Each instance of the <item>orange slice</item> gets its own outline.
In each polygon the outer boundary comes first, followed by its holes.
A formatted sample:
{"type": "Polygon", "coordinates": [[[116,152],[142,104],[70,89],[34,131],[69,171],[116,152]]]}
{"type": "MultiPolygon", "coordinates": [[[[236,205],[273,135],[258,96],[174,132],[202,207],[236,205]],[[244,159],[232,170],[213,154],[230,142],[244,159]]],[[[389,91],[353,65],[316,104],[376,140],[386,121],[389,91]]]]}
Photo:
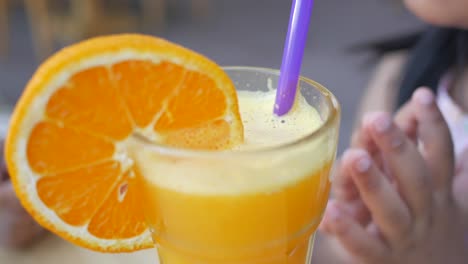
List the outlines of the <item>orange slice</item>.
{"type": "Polygon", "coordinates": [[[180,147],[210,150],[228,148],[242,141],[243,131],[238,110],[236,92],[231,80],[219,66],[199,54],[161,39],[138,35],[120,35],[97,38],[83,42],[60,51],[41,66],[31,79],[13,114],[6,144],[5,155],[15,190],[24,207],[43,226],[71,242],[90,249],[107,252],[126,252],[151,247],[151,241],[140,205],[132,159],[127,155],[126,147],[132,135],[139,134],[159,143],[180,147]]]}

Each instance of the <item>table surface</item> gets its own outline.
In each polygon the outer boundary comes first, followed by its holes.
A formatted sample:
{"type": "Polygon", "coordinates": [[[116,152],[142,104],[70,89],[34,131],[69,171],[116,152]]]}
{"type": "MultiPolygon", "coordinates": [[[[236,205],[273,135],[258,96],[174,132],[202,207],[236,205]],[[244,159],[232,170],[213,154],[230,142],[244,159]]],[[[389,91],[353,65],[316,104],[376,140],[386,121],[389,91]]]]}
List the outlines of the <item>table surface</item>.
{"type": "Polygon", "coordinates": [[[103,254],[90,251],[76,247],[56,237],[50,236],[32,248],[21,251],[13,251],[0,248],[0,263],[5,264],[59,264],[63,263],[70,264],[125,264],[129,263],[136,264],[157,264],[156,252],[154,249],[141,251],[135,253],[125,254],[103,254]]]}

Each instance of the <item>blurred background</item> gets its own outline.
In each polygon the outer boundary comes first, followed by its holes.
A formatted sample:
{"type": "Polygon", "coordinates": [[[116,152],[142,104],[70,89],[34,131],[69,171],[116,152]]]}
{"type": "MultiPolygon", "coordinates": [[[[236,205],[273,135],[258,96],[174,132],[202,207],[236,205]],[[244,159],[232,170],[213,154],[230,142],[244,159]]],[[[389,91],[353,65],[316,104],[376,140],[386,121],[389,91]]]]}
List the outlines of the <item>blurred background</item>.
{"type": "MultiPolygon", "coordinates": [[[[98,35],[123,32],[137,32],[151,34],[163,37],[205,54],[222,65],[243,65],[279,68],[288,21],[291,1],[283,0],[0,0],[0,88],[1,134],[5,130],[9,112],[20,95],[26,83],[40,62],[60,47],[87,38],[98,35]]],[[[422,26],[418,21],[408,14],[398,1],[388,0],[324,0],[316,2],[303,68],[303,74],[323,84],[336,94],[342,105],[343,115],[340,150],[347,145],[356,106],[374,67],[371,54],[367,52],[350,52],[349,48],[355,45],[417,30],[422,26]]]]}

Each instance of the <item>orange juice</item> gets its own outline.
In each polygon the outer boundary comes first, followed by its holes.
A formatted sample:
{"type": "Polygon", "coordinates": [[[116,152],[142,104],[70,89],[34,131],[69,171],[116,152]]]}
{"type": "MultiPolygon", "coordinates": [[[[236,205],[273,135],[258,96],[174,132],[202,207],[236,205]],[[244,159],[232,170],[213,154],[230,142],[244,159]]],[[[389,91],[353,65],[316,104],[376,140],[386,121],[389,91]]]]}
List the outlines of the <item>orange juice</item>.
{"type": "Polygon", "coordinates": [[[201,263],[237,263],[254,264],[259,263],[278,264],[282,263],[301,264],[305,263],[310,237],[317,227],[328,196],[329,184],[320,185],[322,177],[328,178],[328,165],[321,170],[305,177],[299,182],[272,193],[254,193],[238,195],[208,195],[184,193],[145,183],[145,192],[151,192],[150,199],[145,200],[145,204],[153,231],[153,238],[157,245],[162,263],[178,264],[201,263]]]}
{"type": "Polygon", "coordinates": [[[245,132],[245,143],[237,149],[216,153],[187,153],[182,150],[168,151],[153,149],[139,149],[135,155],[142,191],[145,212],[161,262],[165,264],[304,264],[310,259],[313,237],[326,204],[330,187],[329,172],[336,150],[336,132],[318,134],[313,140],[297,143],[299,139],[307,137],[324,124],[320,115],[302,96],[298,96],[293,110],[286,116],[279,118],[272,115],[274,92],[254,92],[238,91],[239,104],[245,132]]]}

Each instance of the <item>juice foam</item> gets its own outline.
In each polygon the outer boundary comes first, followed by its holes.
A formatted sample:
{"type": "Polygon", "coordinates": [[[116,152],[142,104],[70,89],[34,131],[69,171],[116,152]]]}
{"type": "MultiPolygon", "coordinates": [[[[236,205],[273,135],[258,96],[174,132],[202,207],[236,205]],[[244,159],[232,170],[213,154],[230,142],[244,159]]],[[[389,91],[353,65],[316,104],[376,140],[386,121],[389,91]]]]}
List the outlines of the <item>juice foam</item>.
{"type": "MultiPolygon", "coordinates": [[[[273,192],[295,183],[308,176],[311,171],[321,169],[327,156],[322,153],[306,153],[310,156],[297,158],[291,161],[294,171],[289,170],[289,166],[284,170],[279,169],[274,163],[281,162],[281,155],[276,155],[276,159],[267,158],[261,161],[263,165],[262,170],[256,171],[254,179],[247,173],[236,170],[226,170],[224,164],[215,163],[211,160],[195,159],[175,159],[149,154],[148,162],[140,163],[139,168],[150,176],[145,179],[158,186],[187,193],[212,195],[217,194],[234,194],[258,192],[273,192]],[[308,163],[306,167],[301,163],[308,163]],[[152,172],[165,172],[163,173],[150,173],[152,172]],[[316,162],[308,162],[312,160],[316,162]]],[[[295,105],[288,115],[281,117],[273,116],[272,109],[275,96],[274,91],[266,92],[258,92],[238,91],[239,107],[244,128],[244,143],[232,151],[248,151],[269,148],[293,142],[311,133],[319,127],[323,122],[315,108],[311,107],[302,96],[298,96],[295,105]]],[[[326,142],[317,140],[312,147],[317,149],[326,148],[326,142]]],[[[286,151],[283,156],[290,155],[286,151]]],[[[261,160],[255,159],[257,163],[261,160]]]]}
{"type": "Polygon", "coordinates": [[[240,149],[255,149],[282,145],[296,140],[302,138],[318,128],[323,122],[315,108],[311,107],[307,102],[304,97],[298,96],[292,109],[286,116],[280,117],[273,115],[273,104],[276,95],[276,91],[272,90],[268,92],[255,91],[257,92],[242,91],[238,92],[239,105],[242,121],[244,125],[244,133],[245,137],[244,144],[238,147],[240,149]]]}

